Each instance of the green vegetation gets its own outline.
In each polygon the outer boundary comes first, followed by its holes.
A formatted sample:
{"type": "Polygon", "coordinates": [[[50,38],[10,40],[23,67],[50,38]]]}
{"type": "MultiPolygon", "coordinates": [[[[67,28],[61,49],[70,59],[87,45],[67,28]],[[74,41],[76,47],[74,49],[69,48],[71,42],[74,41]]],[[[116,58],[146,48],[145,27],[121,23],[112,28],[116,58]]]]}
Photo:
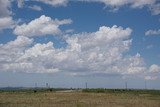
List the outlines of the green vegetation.
{"type": "Polygon", "coordinates": [[[84,89],[80,91],[75,90],[67,91],[65,91],[69,89],[51,89],[53,88],[47,89],[42,89],[30,89],[12,90],[6,91],[4,90],[0,92],[0,107],[160,107],[160,91],[158,90],[134,90],[114,89],[84,89]]]}
{"type": "Polygon", "coordinates": [[[137,94],[147,94],[156,95],[160,96],[160,90],[145,90],[131,89],[109,89],[99,88],[93,89],[95,88],[91,89],[83,89],[82,92],[98,93],[122,93],[120,94],[124,93],[133,94],[139,95],[137,94]]]}
{"type": "Polygon", "coordinates": [[[0,93],[5,92],[12,92],[10,93],[15,92],[21,92],[30,93],[35,92],[33,93],[40,92],[56,92],[57,91],[70,90],[66,88],[3,88],[5,89],[0,89],[0,93]]]}

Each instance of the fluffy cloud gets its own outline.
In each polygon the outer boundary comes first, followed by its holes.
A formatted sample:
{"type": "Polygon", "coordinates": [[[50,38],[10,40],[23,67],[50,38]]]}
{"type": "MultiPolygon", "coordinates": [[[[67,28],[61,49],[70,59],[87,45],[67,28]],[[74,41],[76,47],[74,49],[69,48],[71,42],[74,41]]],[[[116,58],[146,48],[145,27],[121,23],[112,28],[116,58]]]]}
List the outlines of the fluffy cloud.
{"type": "Polygon", "coordinates": [[[13,28],[13,27],[15,23],[12,18],[11,15],[12,15],[11,6],[12,0],[0,0],[0,31],[5,30],[3,29],[13,28]]]}
{"type": "MultiPolygon", "coordinates": [[[[145,70],[143,59],[141,58],[139,54],[138,54],[134,56],[125,56],[124,54],[129,50],[132,40],[129,39],[131,34],[132,30],[129,28],[124,29],[121,27],[114,26],[110,28],[111,27],[101,26],[97,32],[89,33],[76,34],[68,36],[66,36],[67,47],[65,48],[60,48],[58,49],[54,48],[54,43],[50,42],[46,44],[42,44],[38,43],[31,47],[26,48],[26,45],[23,45],[24,48],[18,48],[18,50],[21,49],[20,53],[15,55],[21,55],[17,57],[11,56],[17,60],[11,60],[11,63],[4,64],[4,62],[2,65],[4,72],[6,68],[7,71],[14,69],[14,71],[35,72],[51,72],[64,71],[72,73],[79,75],[85,73],[91,74],[98,73],[104,73],[108,74],[109,73],[124,74],[128,74],[143,73],[145,70]],[[20,66],[17,65],[19,64],[20,66]]],[[[16,40],[6,44],[9,45],[7,44],[12,44],[18,41],[19,40],[16,40]]],[[[2,51],[5,46],[2,45],[1,50],[2,51]]],[[[18,38],[16,39],[19,39],[19,35],[18,38]]],[[[18,44],[21,43],[20,41],[18,44]]],[[[17,45],[20,46],[22,45],[17,45]]],[[[10,52],[5,52],[8,53],[10,52]]]]}
{"type": "Polygon", "coordinates": [[[11,0],[0,0],[0,17],[5,17],[9,16],[12,12],[10,11],[11,5],[11,0]]]}
{"type": "Polygon", "coordinates": [[[160,35],[160,29],[156,30],[149,30],[145,32],[146,37],[147,36],[152,35],[160,35]]]}
{"type": "Polygon", "coordinates": [[[37,72],[39,73],[44,72],[42,73],[46,72],[47,73],[52,72],[52,73],[57,71],[57,69],[52,69],[44,68],[44,65],[37,64],[38,62],[34,63],[30,61],[26,62],[28,61],[22,61],[18,58],[21,58],[24,54],[24,53],[26,50],[27,49],[33,44],[33,39],[30,39],[26,37],[22,36],[18,36],[16,40],[8,42],[7,44],[0,44],[0,55],[4,57],[1,57],[0,60],[0,66],[2,71],[6,71],[19,72],[29,72],[27,73],[33,72],[37,72]],[[36,65],[34,65],[35,63],[36,64],[36,65]]]}
{"type": "Polygon", "coordinates": [[[14,34],[18,35],[31,37],[36,36],[40,36],[52,34],[50,35],[56,35],[61,33],[61,30],[59,28],[60,25],[68,24],[72,23],[72,20],[68,19],[61,20],[55,19],[51,19],[51,18],[44,15],[42,15],[42,16],[38,18],[33,20],[27,24],[25,23],[16,27],[14,30],[14,34]]]}
{"type": "MultiPolygon", "coordinates": [[[[125,76],[138,74],[145,77],[146,71],[155,72],[159,69],[158,65],[152,65],[149,69],[145,66],[145,62],[138,52],[136,55],[131,56],[126,54],[129,51],[132,41],[130,38],[132,30],[129,28],[124,29],[115,25],[112,27],[108,27],[104,26],[100,27],[98,31],[90,33],[82,33],[70,35],[65,35],[65,38],[67,45],[65,48],[55,48],[53,42],[44,43],[37,43],[33,44],[33,39],[28,38],[24,36],[18,36],[17,39],[6,44],[0,44],[0,53],[1,57],[0,62],[1,71],[13,71],[17,72],[38,73],[46,73],[65,72],[72,75],[95,75],[93,74],[99,75],[103,74],[104,75],[120,75],[125,76]]],[[[154,76],[150,75],[148,76],[152,77],[154,76]]]]}
{"type": "Polygon", "coordinates": [[[22,36],[18,36],[16,40],[8,42],[7,44],[0,44],[0,57],[1,55],[0,60],[0,64],[1,68],[7,70],[7,69],[1,66],[11,64],[15,62],[16,62],[17,59],[22,55],[23,55],[23,51],[26,49],[32,44],[33,40],[34,39],[30,39],[22,36]]]}
{"type": "Polygon", "coordinates": [[[29,6],[30,9],[38,11],[41,11],[43,9],[39,6],[35,5],[31,6],[29,6]]]}
{"type": "Polygon", "coordinates": [[[12,18],[13,17],[2,17],[4,18],[0,18],[0,31],[4,30],[2,29],[13,28],[15,23],[12,18]]]}
{"type": "Polygon", "coordinates": [[[154,64],[150,66],[147,73],[146,74],[145,78],[143,79],[148,80],[156,80],[159,76],[160,70],[160,66],[155,64],[154,64]]]}
{"type": "Polygon", "coordinates": [[[160,66],[159,66],[155,64],[154,64],[150,66],[149,71],[152,73],[156,73],[160,72],[160,66]]]}

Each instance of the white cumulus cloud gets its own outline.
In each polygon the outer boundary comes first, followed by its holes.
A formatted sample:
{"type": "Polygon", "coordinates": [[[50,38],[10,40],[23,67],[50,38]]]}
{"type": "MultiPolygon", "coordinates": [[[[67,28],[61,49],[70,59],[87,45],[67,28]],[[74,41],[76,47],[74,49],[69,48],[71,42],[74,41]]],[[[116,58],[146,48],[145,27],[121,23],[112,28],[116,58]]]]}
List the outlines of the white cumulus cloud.
{"type": "Polygon", "coordinates": [[[160,70],[160,66],[156,64],[152,64],[148,69],[148,73],[147,71],[145,78],[143,79],[148,80],[157,80],[155,79],[159,78],[160,70]]]}
{"type": "MultiPolygon", "coordinates": [[[[125,76],[132,75],[145,76],[149,71],[149,77],[154,77],[150,74],[159,70],[158,65],[152,65],[151,67],[147,68],[143,59],[139,53],[135,55],[128,55],[126,54],[129,50],[132,43],[131,36],[132,29],[128,28],[119,27],[115,25],[112,27],[108,27],[104,26],[100,27],[98,31],[89,33],[85,32],[76,34],[67,34],[64,38],[67,44],[66,48],[55,48],[53,42],[43,43],[33,43],[33,39],[23,36],[18,36],[16,40],[9,42],[6,44],[0,44],[0,56],[1,54],[0,63],[1,71],[9,71],[33,73],[47,73],[64,72],[69,74],[80,75],[91,75],[96,74],[96,75],[100,74],[107,75],[118,75],[125,76]]],[[[63,23],[65,22],[60,22],[63,23]]]]}
{"type": "Polygon", "coordinates": [[[18,36],[16,40],[8,42],[9,43],[4,44],[0,44],[0,57],[1,55],[0,60],[0,65],[2,66],[3,64],[7,64],[6,65],[11,63],[16,62],[17,59],[22,55],[23,55],[23,51],[29,47],[33,42],[33,39],[30,39],[26,37],[20,36],[18,36]]]}
{"type": "MultiPolygon", "coordinates": [[[[7,70],[15,69],[15,71],[22,71],[31,72],[51,72],[64,71],[77,74],[90,73],[88,74],[99,73],[109,73],[124,74],[128,74],[143,73],[145,69],[143,60],[140,56],[139,54],[138,54],[134,56],[127,56],[123,55],[129,50],[132,40],[130,40],[130,36],[132,31],[130,28],[122,29],[124,28],[120,27],[115,26],[111,27],[101,26],[98,31],[91,33],[87,33],[75,34],[68,36],[66,36],[67,47],[65,48],[60,48],[58,49],[54,48],[54,43],[50,42],[46,44],[42,44],[38,43],[31,47],[26,48],[25,50],[21,51],[20,56],[16,57],[16,61],[11,61],[11,63],[7,64],[3,64],[3,68],[7,68],[7,70]],[[18,64],[22,66],[17,66],[18,64]],[[41,68],[42,70],[38,69],[41,68]]],[[[14,42],[17,41],[16,39],[14,42]]],[[[63,23],[65,22],[60,22],[63,23]]]]}
{"type": "Polygon", "coordinates": [[[51,19],[51,18],[44,15],[42,15],[42,16],[38,18],[33,20],[27,24],[25,23],[21,25],[17,26],[16,27],[14,30],[14,34],[22,36],[32,37],[35,36],[39,36],[50,35],[48,34],[52,35],[56,35],[61,33],[61,30],[59,28],[60,25],[68,24],[72,23],[72,20],[70,19],[59,20],[57,19],[51,19]]]}
{"type": "Polygon", "coordinates": [[[13,17],[2,17],[4,18],[0,18],[0,31],[5,30],[3,29],[13,28],[15,24],[15,23],[12,18],[13,17]]]}
{"type": "Polygon", "coordinates": [[[154,64],[150,66],[149,71],[153,73],[157,73],[160,72],[160,66],[159,66],[155,64],[154,64]]]}
{"type": "Polygon", "coordinates": [[[9,29],[14,27],[15,22],[12,17],[11,15],[12,15],[11,7],[12,5],[12,0],[0,0],[0,31],[1,31],[5,29],[9,29]]]}

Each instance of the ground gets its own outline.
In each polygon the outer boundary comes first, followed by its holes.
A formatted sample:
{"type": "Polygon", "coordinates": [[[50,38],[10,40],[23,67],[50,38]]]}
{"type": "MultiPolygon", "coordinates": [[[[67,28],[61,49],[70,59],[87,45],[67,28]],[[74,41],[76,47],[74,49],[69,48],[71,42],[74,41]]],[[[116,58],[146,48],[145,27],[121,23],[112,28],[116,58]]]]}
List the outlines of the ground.
{"type": "Polygon", "coordinates": [[[142,94],[128,93],[104,93],[86,92],[66,91],[55,92],[51,91],[37,92],[19,92],[15,91],[17,92],[0,92],[0,107],[160,107],[160,95],[152,94],[146,94],[140,93],[142,94]]]}

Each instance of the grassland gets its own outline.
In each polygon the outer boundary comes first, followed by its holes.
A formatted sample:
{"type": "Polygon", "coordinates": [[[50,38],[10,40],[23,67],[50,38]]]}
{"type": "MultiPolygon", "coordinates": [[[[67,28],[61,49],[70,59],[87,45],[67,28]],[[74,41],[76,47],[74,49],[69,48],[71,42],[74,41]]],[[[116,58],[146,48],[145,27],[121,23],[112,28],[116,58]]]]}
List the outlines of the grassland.
{"type": "Polygon", "coordinates": [[[86,90],[78,91],[66,91],[44,90],[40,90],[36,91],[32,90],[24,91],[26,90],[20,91],[1,91],[0,94],[0,107],[160,107],[160,91],[152,90],[117,90],[99,89],[84,89],[86,90]]]}

